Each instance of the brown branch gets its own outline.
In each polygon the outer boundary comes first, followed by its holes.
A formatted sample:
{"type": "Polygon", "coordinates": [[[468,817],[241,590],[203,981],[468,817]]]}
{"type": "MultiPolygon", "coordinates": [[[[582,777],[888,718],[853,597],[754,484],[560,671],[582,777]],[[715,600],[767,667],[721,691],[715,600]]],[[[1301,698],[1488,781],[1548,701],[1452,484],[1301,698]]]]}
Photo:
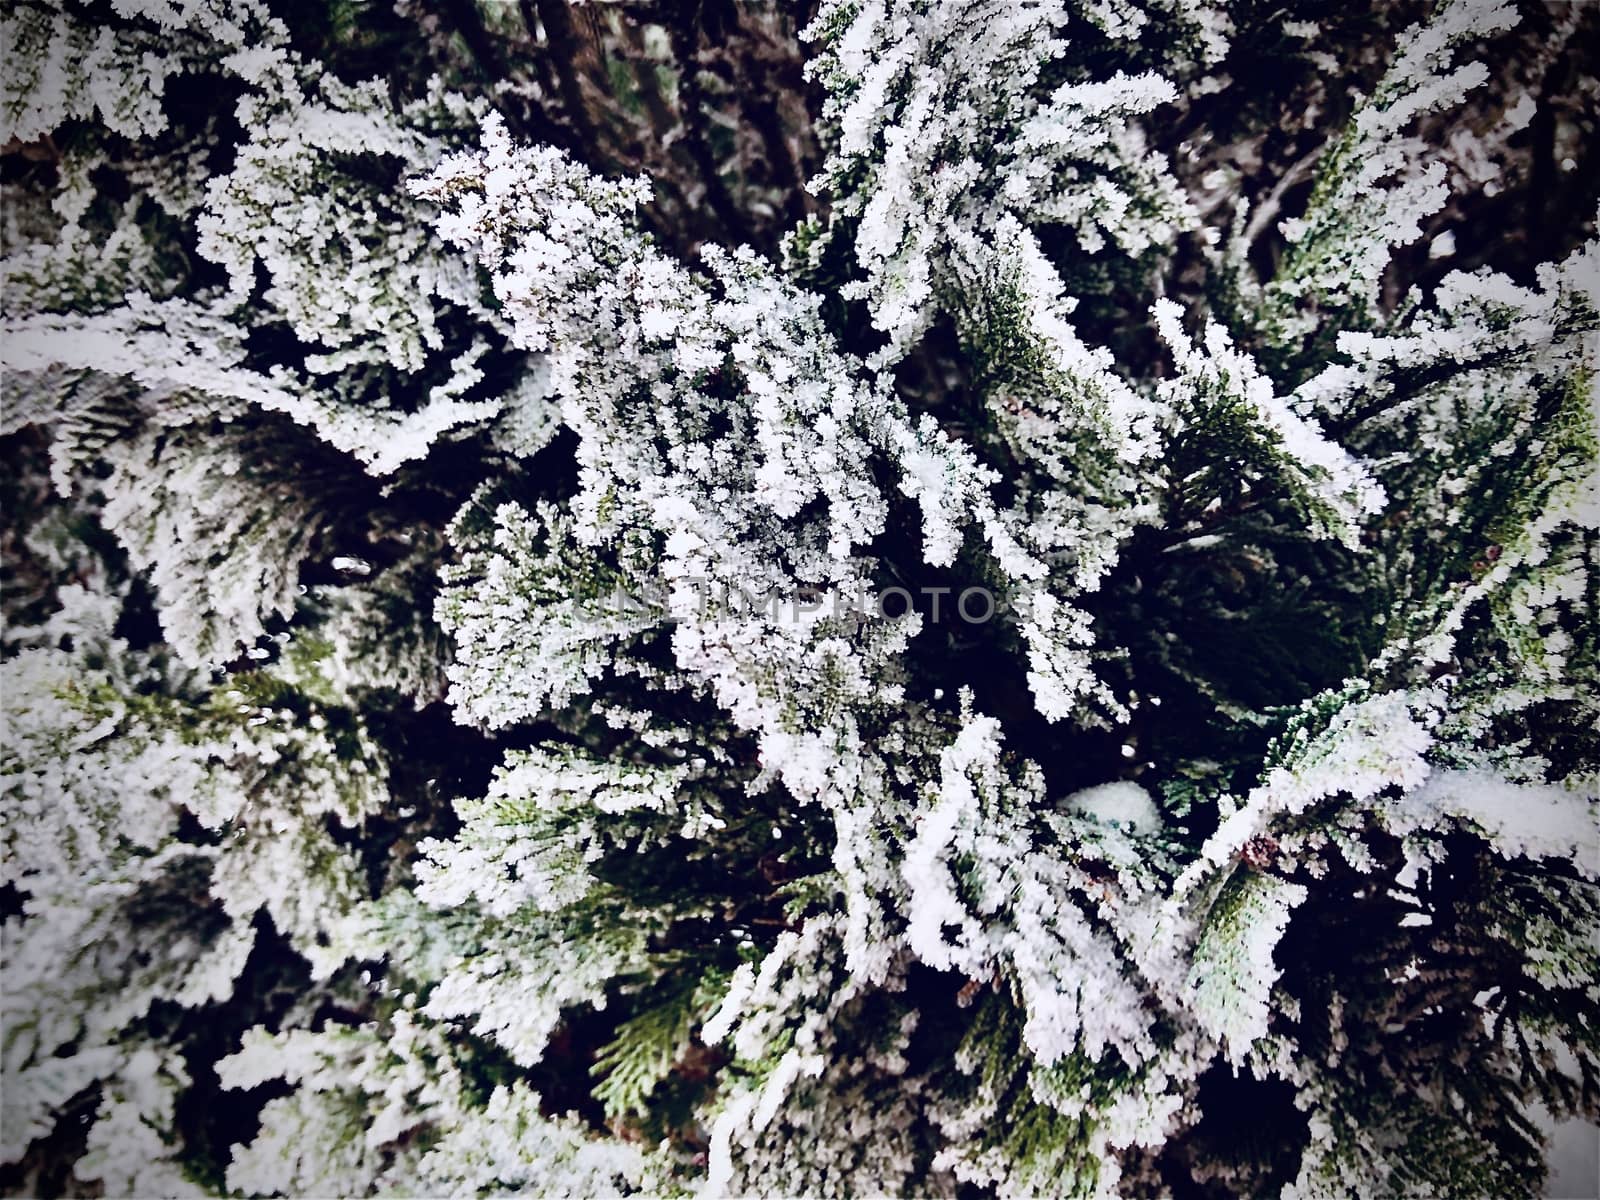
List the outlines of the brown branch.
{"type": "Polygon", "coordinates": [[[530,31],[542,26],[556,72],[563,107],[575,135],[582,146],[590,154],[600,154],[578,76],[575,69],[583,56],[579,40],[574,31],[564,0],[520,0],[522,15],[530,31]]]}
{"type": "Polygon", "coordinates": [[[491,84],[508,78],[507,68],[494,42],[480,22],[475,4],[470,0],[440,0],[443,14],[463,39],[477,65],[491,84]]]}
{"type": "Polygon", "coordinates": [[[675,20],[666,25],[670,41],[680,69],[679,90],[686,135],[686,148],[702,176],[708,202],[719,223],[738,240],[747,242],[753,240],[748,223],[735,204],[725,182],[720,175],[706,134],[703,105],[704,99],[699,83],[699,26],[702,4],[696,0],[680,8],[675,20]]]}

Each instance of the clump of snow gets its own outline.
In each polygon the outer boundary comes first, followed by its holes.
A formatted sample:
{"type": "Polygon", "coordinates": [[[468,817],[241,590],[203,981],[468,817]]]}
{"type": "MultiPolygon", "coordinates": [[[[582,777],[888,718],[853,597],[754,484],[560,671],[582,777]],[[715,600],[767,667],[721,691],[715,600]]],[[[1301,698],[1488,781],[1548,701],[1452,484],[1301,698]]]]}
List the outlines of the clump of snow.
{"type": "Polygon", "coordinates": [[[1066,804],[1074,811],[1105,823],[1118,825],[1135,834],[1148,834],[1157,831],[1162,823],[1161,815],[1150,793],[1140,785],[1131,781],[1114,781],[1078,791],[1067,798],[1066,804]]]}

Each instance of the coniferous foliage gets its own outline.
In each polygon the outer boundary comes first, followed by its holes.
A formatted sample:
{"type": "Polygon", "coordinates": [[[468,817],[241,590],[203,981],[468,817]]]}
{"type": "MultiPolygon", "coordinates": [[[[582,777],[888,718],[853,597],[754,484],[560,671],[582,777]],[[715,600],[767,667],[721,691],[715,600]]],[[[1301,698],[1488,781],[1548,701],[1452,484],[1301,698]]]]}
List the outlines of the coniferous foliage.
{"type": "Polygon", "coordinates": [[[4,646],[0,646],[3,1151],[7,1194],[1367,1197],[1540,1197],[1552,1122],[1600,1120],[1600,433],[1594,387],[1600,334],[1599,7],[1532,0],[829,0],[802,4],[436,0],[17,0],[2,24],[4,646]]]}

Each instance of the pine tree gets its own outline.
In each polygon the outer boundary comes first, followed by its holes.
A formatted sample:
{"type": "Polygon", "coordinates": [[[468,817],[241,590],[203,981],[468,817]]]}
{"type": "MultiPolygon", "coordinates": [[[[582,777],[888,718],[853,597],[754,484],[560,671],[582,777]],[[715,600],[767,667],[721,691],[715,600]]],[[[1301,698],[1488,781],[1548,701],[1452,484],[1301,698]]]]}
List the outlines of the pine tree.
{"type": "Polygon", "coordinates": [[[1600,429],[1593,390],[1600,312],[1594,49],[1600,9],[1523,0],[1329,6],[1310,0],[824,0],[816,5],[284,0],[26,0],[3,16],[3,495],[3,1149],[8,1194],[1539,1197],[1554,1124],[1600,1120],[1600,429]]]}

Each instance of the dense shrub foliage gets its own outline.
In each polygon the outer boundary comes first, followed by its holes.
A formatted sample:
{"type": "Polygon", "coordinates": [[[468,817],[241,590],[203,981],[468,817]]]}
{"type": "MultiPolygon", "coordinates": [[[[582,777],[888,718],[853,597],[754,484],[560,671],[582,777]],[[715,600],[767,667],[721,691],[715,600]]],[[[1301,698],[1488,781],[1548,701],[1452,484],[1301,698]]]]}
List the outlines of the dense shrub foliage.
{"type": "Polygon", "coordinates": [[[1537,1197],[1551,1123],[1600,1117],[1600,503],[1596,491],[1598,6],[1513,0],[823,0],[819,5],[455,0],[17,0],[3,14],[4,718],[4,1185],[19,1194],[872,1196],[1537,1197]]]}

